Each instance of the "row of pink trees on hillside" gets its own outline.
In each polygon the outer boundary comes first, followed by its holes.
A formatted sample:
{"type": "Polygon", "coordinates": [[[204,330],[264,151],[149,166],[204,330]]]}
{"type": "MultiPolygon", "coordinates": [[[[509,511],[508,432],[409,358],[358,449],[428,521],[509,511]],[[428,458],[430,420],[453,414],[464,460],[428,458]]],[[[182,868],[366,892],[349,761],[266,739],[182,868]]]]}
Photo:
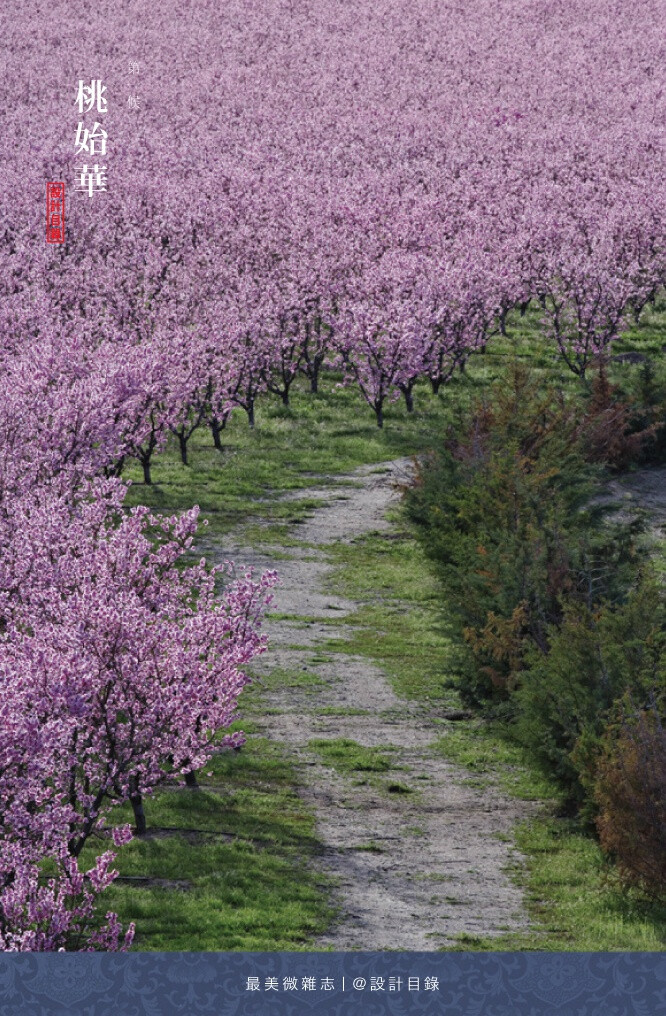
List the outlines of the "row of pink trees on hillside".
{"type": "Polygon", "coordinates": [[[194,429],[208,424],[217,447],[230,412],[242,408],[252,426],[257,398],[268,391],[286,403],[299,372],[316,392],[324,366],[340,368],[382,422],[386,404],[403,396],[409,410],[419,377],[438,390],[506,321],[511,309],[541,306],[545,338],[578,375],[609,350],[631,314],[636,320],[666,281],[664,42],[653,29],[664,19],[664,0],[558,0],[526,6],[523,0],[483,0],[473,6],[409,0],[330,4],[330,0],[198,0],[195,19],[187,2],[100,4],[76,20],[67,0],[5,0],[0,78],[3,185],[0,189],[0,710],[0,785],[6,805],[0,824],[0,941],[4,948],[119,947],[126,941],[111,915],[103,931],[92,930],[95,898],[113,876],[109,852],[85,875],[76,860],[93,830],[113,823],[113,804],[130,799],[141,829],[141,797],[201,764],[233,714],[247,660],[263,648],[256,629],[272,578],[228,580],[219,601],[206,568],[178,569],[194,533],[194,514],[167,521],[125,508],[119,475],[128,456],[137,458],[149,483],[153,456],[173,433],[185,462],[194,429]],[[108,188],[92,198],[77,189],[75,84],[102,79],[108,90],[108,188]],[[67,238],[61,246],[44,243],[43,198],[46,180],[67,181],[67,238]],[[127,62],[140,62],[140,109],[129,110],[127,62]]]}
{"type": "Polygon", "coordinates": [[[114,850],[105,851],[87,873],[79,868],[78,857],[93,833],[108,829],[118,847],[132,835],[114,819],[114,805],[131,802],[138,833],[145,831],[143,796],[194,771],[223,746],[240,744],[241,735],[221,736],[235,716],[237,699],[246,682],[245,665],[265,648],[258,629],[274,578],[269,572],[257,581],[206,567],[205,562],[183,569],[179,560],[191,548],[197,524],[197,509],[175,518],[154,517],[144,508],[124,509],[125,485],[99,476],[141,437],[136,428],[146,389],[146,362],[133,380],[131,356],[141,346],[88,348],[64,330],[58,335],[44,328],[40,347],[14,350],[1,365],[4,396],[0,409],[0,682],[3,691],[0,739],[0,944],[4,949],[127,948],[134,929],[123,934],[113,913],[100,929],[96,898],[114,878],[114,850]],[[221,597],[214,594],[216,577],[225,583],[221,597]]]}

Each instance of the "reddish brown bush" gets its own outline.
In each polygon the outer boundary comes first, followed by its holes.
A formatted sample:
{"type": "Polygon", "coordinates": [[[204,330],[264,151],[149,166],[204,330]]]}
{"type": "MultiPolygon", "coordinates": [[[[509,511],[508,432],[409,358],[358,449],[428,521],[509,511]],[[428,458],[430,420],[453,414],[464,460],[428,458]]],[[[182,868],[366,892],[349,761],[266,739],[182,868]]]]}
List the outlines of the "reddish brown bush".
{"type": "Polygon", "coordinates": [[[580,422],[579,432],[588,461],[606,464],[612,468],[622,470],[641,460],[646,443],[656,435],[660,421],[655,416],[655,420],[644,420],[639,424],[636,419],[639,414],[637,405],[623,399],[618,388],[610,383],[602,363],[594,376],[590,398],[580,422]]]}
{"type": "Polygon", "coordinates": [[[619,872],[626,884],[639,886],[654,897],[666,899],[666,729],[656,708],[643,711],[631,718],[625,717],[622,722],[608,730],[603,740],[603,749],[597,766],[593,792],[599,811],[597,825],[602,848],[615,858],[619,872]]]}

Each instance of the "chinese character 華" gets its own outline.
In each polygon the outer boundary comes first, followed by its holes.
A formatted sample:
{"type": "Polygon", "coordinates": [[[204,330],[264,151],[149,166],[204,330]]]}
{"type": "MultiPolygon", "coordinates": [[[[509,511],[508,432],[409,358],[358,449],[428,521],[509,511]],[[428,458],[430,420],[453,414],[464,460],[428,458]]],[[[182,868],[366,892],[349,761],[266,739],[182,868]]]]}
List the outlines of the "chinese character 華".
{"type": "Polygon", "coordinates": [[[100,166],[95,163],[90,171],[87,163],[80,168],[80,180],[79,189],[87,191],[91,198],[94,191],[106,191],[106,165],[100,166]]]}

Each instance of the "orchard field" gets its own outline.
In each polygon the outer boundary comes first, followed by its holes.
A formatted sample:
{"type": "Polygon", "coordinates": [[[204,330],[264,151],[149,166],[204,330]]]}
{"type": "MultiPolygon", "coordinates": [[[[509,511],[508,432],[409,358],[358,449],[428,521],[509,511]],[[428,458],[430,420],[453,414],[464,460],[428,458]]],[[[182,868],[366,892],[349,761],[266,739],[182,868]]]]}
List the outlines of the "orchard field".
{"type": "Polygon", "coordinates": [[[447,3],[166,0],[155,10],[135,0],[94,5],[7,1],[1,14],[0,351],[0,943],[3,950],[451,949],[662,950],[666,920],[666,613],[663,558],[666,511],[666,262],[663,1],[447,3]],[[44,191],[52,180],[66,185],[62,242],[45,242],[44,191]]]}

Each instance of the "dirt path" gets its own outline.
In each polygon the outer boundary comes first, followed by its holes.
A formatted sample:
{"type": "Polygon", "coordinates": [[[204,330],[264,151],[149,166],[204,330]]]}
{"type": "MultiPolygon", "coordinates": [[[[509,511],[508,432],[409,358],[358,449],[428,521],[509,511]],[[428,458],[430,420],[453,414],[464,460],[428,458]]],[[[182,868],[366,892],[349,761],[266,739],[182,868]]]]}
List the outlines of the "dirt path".
{"type": "Polygon", "coordinates": [[[320,647],[332,637],[346,638],[345,626],[324,623],[351,614],[357,605],[325,591],[330,568],[325,547],[335,540],[349,541],[360,534],[392,529],[384,514],[395,497],[394,479],[405,476],[407,460],[365,468],[306,494],[326,501],[306,522],[290,527],[301,544],[273,557],[230,539],[203,548],[207,554],[259,568],[276,567],[281,579],[272,612],[289,619],[268,619],[270,647],[257,671],[264,674],[277,667],[318,677],[322,684],[263,691],[261,699],[267,713],[259,719],[266,736],[292,748],[302,777],[303,794],[316,813],[318,834],[324,846],[323,866],[336,879],[340,918],[330,933],[313,943],[315,948],[429,950],[454,943],[459,934],[487,936],[528,928],[520,891],[511,881],[507,869],[521,860],[509,842],[512,825],[534,813],[534,804],[510,800],[493,785],[480,786],[466,771],[442,759],[429,746],[448,729],[432,723],[425,706],[398,699],[382,672],[367,659],[341,653],[323,654],[320,647]],[[393,746],[392,758],[398,768],[382,773],[341,773],[325,764],[308,743],[313,739],[350,739],[366,747],[393,746]],[[355,711],[344,716],[321,712],[334,709],[355,711]]]}
{"type": "Polygon", "coordinates": [[[648,535],[656,542],[666,537],[666,466],[640,469],[614,480],[608,486],[608,499],[612,499],[618,506],[616,517],[627,520],[636,514],[636,509],[640,509],[646,515],[648,535]]]}

